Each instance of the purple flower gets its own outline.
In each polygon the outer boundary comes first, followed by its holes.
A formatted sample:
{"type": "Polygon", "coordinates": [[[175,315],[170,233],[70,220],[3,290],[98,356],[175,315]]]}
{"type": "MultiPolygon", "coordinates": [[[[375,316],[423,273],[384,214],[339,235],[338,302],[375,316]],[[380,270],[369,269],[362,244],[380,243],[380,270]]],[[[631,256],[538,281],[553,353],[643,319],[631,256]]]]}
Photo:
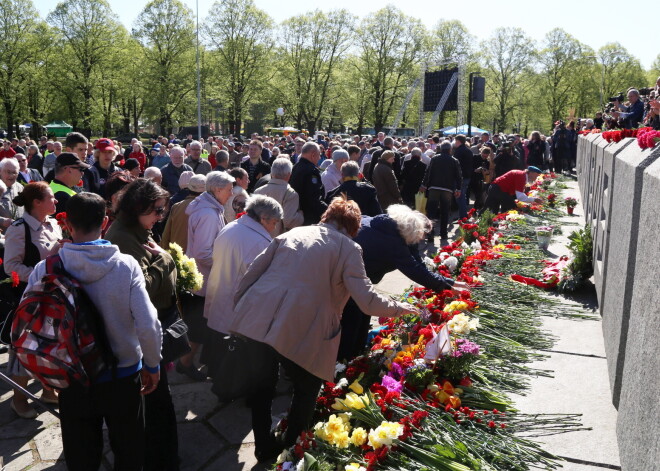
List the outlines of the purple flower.
{"type": "Polygon", "coordinates": [[[388,375],[387,375],[382,378],[382,386],[386,388],[390,392],[402,392],[403,388],[403,384],[388,375]]]}
{"type": "Polygon", "coordinates": [[[393,362],[392,365],[392,371],[388,374],[391,376],[396,379],[398,379],[404,376],[405,372],[404,370],[399,363],[393,362]]]}
{"type": "Polygon", "coordinates": [[[480,347],[479,345],[470,341],[466,339],[456,339],[456,345],[457,349],[454,353],[454,357],[459,357],[465,354],[479,355],[480,347]],[[460,354],[458,355],[455,354],[460,352],[460,354]]]}

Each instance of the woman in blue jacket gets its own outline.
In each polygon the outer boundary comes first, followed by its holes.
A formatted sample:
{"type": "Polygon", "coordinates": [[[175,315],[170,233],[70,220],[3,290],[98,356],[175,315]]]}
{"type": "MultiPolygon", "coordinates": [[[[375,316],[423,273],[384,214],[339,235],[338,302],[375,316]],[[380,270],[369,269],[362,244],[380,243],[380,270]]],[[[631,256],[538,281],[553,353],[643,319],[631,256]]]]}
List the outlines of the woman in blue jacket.
{"type": "MultiPolygon", "coordinates": [[[[440,291],[447,289],[459,291],[466,290],[468,285],[442,276],[429,270],[421,258],[417,245],[433,227],[425,215],[404,205],[392,205],[387,208],[387,213],[373,217],[363,216],[360,230],[354,240],[361,246],[366,273],[373,285],[380,282],[386,274],[397,269],[413,281],[429,289],[440,291]]],[[[341,322],[342,334],[338,356],[339,360],[350,360],[361,353],[365,346],[370,326],[370,317],[362,313],[353,300],[349,299],[344,309],[341,322]]]]}

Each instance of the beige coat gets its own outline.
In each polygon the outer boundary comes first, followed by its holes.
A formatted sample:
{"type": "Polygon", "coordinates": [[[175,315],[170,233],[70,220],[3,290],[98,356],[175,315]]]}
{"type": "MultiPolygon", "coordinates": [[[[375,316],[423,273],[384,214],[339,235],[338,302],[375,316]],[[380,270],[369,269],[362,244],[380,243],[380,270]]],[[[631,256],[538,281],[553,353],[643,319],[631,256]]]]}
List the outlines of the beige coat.
{"type": "Polygon", "coordinates": [[[199,194],[194,193],[189,195],[183,200],[173,205],[170,212],[161,240],[160,244],[165,250],[169,250],[169,244],[174,243],[178,244],[184,252],[187,250],[188,226],[188,216],[185,212],[188,206],[199,194]]]}
{"type": "Polygon", "coordinates": [[[272,198],[279,202],[283,209],[283,218],[277,225],[271,235],[275,237],[289,230],[302,225],[304,221],[304,215],[300,209],[299,196],[295,190],[285,181],[280,179],[271,178],[267,184],[258,188],[253,192],[256,194],[261,194],[272,198]]]}
{"type": "Polygon", "coordinates": [[[396,317],[405,311],[401,305],[377,293],[366,275],[360,248],[356,243],[331,225],[321,224],[296,228],[276,238],[254,261],[239,284],[234,300],[236,305],[227,323],[229,331],[270,345],[281,354],[314,375],[327,381],[334,380],[335,363],[341,333],[340,318],[349,296],[353,298],[364,313],[372,316],[396,317]]]}

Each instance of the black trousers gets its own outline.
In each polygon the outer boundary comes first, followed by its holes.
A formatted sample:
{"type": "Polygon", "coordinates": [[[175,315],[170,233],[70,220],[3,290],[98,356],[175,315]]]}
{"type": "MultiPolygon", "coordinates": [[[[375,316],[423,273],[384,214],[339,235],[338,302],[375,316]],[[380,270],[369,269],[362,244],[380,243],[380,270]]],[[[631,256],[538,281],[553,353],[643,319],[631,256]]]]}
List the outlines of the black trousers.
{"type": "Polygon", "coordinates": [[[269,353],[263,364],[262,386],[247,400],[252,410],[252,424],[255,440],[255,454],[266,452],[273,447],[278,446],[282,449],[292,446],[302,431],[309,427],[313,414],[318,394],[323,383],[322,379],[315,376],[295,363],[279,354],[275,349],[262,343],[250,341],[259,344],[256,348],[263,349],[269,353]],[[287,420],[288,426],[282,443],[276,445],[271,438],[270,433],[272,425],[272,403],[278,378],[280,364],[293,383],[293,395],[287,420]]]}
{"type": "Polygon", "coordinates": [[[144,439],[145,433],[143,400],[140,394],[141,381],[138,372],[130,376],[113,381],[92,385],[88,390],[76,384],[60,392],[59,399],[63,448],[67,467],[71,471],[97,471],[101,464],[103,445],[103,421],[107,424],[110,443],[114,456],[114,471],[141,471],[144,460],[144,439]]]}
{"type": "Polygon", "coordinates": [[[497,184],[491,184],[484,205],[484,209],[489,209],[494,215],[511,210],[516,208],[515,199],[516,197],[503,192],[497,184]]]}
{"type": "Polygon", "coordinates": [[[431,189],[432,190],[428,190],[427,208],[427,216],[431,219],[439,219],[441,239],[448,239],[448,234],[447,232],[449,220],[449,214],[451,210],[453,197],[453,193],[448,191],[431,189]]]}
{"type": "Polygon", "coordinates": [[[166,368],[167,364],[163,362],[160,365],[160,380],[155,391],[145,396],[145,458],[144,471],[179,471],[178,437],[175,411],[170,391],[166,368]]]}
{"type": "Polygon", "coordinates": [[[207,330],[207,321],[203,314],[204,311],[205,297],[194,295],[187,295],[181,298],[183,315],[183,318],[188,327],[188,332],[187,334],[190,341],[199,344],[204,344],[206,340],[207,330]]]}
{"type": "Polygon", "coordinates": [[[353,298],[349,298],[342,314],[341,325],[342,330],[340,344],[337,358],[339,362],[345,360],[349,361],[363,353],[371,326],[371,316],[365,315],[358,307],[353,298]]]}

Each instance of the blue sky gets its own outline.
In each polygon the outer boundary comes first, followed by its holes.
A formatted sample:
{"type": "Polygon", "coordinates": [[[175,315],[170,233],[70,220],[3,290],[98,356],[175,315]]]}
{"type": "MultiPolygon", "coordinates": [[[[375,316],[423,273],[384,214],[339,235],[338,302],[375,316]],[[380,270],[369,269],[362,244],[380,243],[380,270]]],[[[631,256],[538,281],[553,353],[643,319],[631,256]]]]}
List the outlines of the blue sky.
{"type": "MultiPolygon", "coordinates": [[[[596,50],[606,43],[618,41],[640,60],[643,67],[648,69],[660,52],[660,42],[655,25],[650,21],[653,2],[633,3],[630,14],[625,12],[626,6],[619,1],[607,0],[592,2],[577,0],[558,0],[551,2],[512,0],[471,0],[464,2],[443,2],[436,0],[407,0],[390,2],[409,15],[419,18],[430,28],[440,19],[458,19],[464,23],[472,34],[481,39],[487,38],[495,28],[503,26],[521,27],[535,40],[540,41],[547,32],[556,27],[561,27],[579,40],[596,50]]],[[[278,22],[296,14],[301,14],[318,8],[327,10],[329,2],[334,8],[345,8],[354,13],[356,18],[363,18],[387,4],[381,0],[334,0],[330,2],[314,0],[254,0],[258,7],[265,11],[278,22]]],[[[108,0],[123,23],[130,29],[135,19],[148,0],[108,0]]],[[[59,0],[33,0],[43,18],[54,8],[59,0]]],[[[199,0],[200,22],[211,8],[215,0],[199,0]]],[[[195,11],[195,0],[183,0],[191,9],[195,11]]]]}

